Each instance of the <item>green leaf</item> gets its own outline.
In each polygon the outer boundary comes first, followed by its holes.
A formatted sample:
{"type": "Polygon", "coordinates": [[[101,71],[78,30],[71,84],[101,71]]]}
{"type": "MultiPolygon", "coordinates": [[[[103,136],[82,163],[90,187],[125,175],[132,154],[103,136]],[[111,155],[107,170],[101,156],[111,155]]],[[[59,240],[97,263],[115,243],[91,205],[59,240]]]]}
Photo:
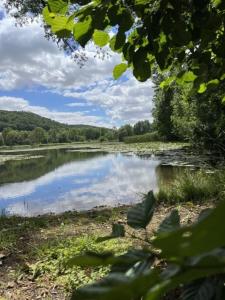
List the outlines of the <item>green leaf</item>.
{"type": "Polygon", "coordinates": [[[93,39],[96,45],[100,47],[104,47],[108,43],[110,38],[109,37],[108,33],[107,33],[103,31],[97,30],[95,30],[93,35],[93,39]]]}
{"type": "Polygon", "coordinates": [[[205,92],[207,89],[207,85],[205,83],[201,83],[203,84],[200,84],[200,86],[198,90],[198,94],[199,92],[200,94],[205,92]]]}
{"type": "Polygon", "coordinates": [[[73,30],[75,40],[77,40],[80,44],[80,45],[84,47],[89,40],[91,39],[93,32],[92,24],[92,20],[91,16],[87,16],[85,20],[83,22],[79,22],[75,23],[73,30]]]}
{"type": "Polygon", "coordinates": [[[134,45],[133,45],[128,42],[123,46],[123,55],[125,59],[126,59],[128,63],[131,63],[133,59],[133,55],[135,51],[134,52],[135,48],[134,45]]]}
{"type": "Polygon", "coordinates": [[[215,293],[215,284],[212,279],[204,279],[202,280],[200,279],[186,286],[183,291],[181,297],[182,300],[212,300],[215,293]]]}
{"type": "Polygon", "coordinates": [[[185,72],[182,77],[182,80],[185,82],[190,82],[194,81],[197,77],[192,71],[187,71],[189,72],[185,72]]]}
{"type": "Polygon", "coordinates": [[[213,5],[216,7],[220,5],[222,1],[223,0],[212,0],[213,5]]]}
{"type": "Polygon", "coordinates": [[[207,87],[218,85],[220,82],[218,79],[215,79],[211,80],[208,82],[207,83],[207,87]]]}
{"type": "Polygon", "coordinates": [[[169,232],[180,228],[180,217],[179,213],[177,209],[173,209],[175,210],[172,210],[169,216],[165,218],[159,226],[157,233],[169,232]]]}
{"type": "Polygon", "coordinates": [[[182,85],[188,82],[192,82],[198,77],[191,71],[187,71],[189,72],[182,72],[178,77],[176,81],[178,84],[182,85]]]}
{"type": "Polygon", "coordinates": [[[225,78],[225,72],[220,78],[220,80],[224,80],[225,78]]]}
{"type": "Polygon", "coordinates": [[[158,282],[159,278],[158,271],[154,270],[150,270],[144,274],[135,277],[131,276],[124,275],[120,273],[113,273],[108,276],[104,278],[100,281],[91,285],[89,285],[79,289],[72,294],[71,300],[91,300],[95,299],[102,300],[123,300],[138,299],[142,298],[142,295],[145,295],[148,290],[150,286],[157,282],[158,282]]]}
{"type": "Polygon", "coordinates": [[[142,203],[140,203],[133,207],[128,210],[127,218],[127,222],[130,227],[137,229],[141,229],[141,228],[145,229],[149,223],[152,218],[154,212],[156,200],[152,191],[145,196],[145,198],[142,203]]]}
{"type": "Polygon", "coordinates": [[[106,266],[112,264],[116,261],[116,259],[113,253],[109,252],[102,253],[90,252],[86,252],[85,255],[78,255],[73,257],[66,262],[66,264],[68,267],[72,267],[75,265],[84,267],[89,266],[89,267],[98,266],[106,266]]]}
{"type": "Polygon", "coordinates": [[[166,278],[161,278],[161,281],[157,282],[159,283],[153,286],[153,287],[149,289],[148,293],[145,297],[144,299],[147,300],[161,300],[163,295],[164,295],[168,292],[178,287],[182,284],[188,283],[193,281],[193,280],[202,278],[206,276],[216,275],[220,273],[224,273],[222,267],[208,268],[200,268],[198,269],[197,267],[193,268],[189,267],[189,268],[173,276],[166,278]]]}
{"type": "Polygon", "coordinates": [[[134,70],[133,68],[133,73],[137,80],[143,82],[150,78],[151,74],[151,65],[149,60],[147,56],[147,50],[143,47],[141,47],[134,53],[133,58],[133,64],[134,70]]]}
{"type": "Polygon", "coordinates": [[[149,270],[150,266],[154,260],[154,256],[147,250],[131,249],[126,253],[120,256],[116,257],[111,269],[111,272],[120,272],[126,273],[129,269],[135,272],[136,272],[138,267],[139,271],[141,266],[141,268],[147,266],[149,270]],[[137,268],[134,271],[133,269],[135,265],[137,268]]]}
{"type": "Polygon", "coordinates": [[[123,8],[119,11],[118,15],[118,19],[119,31],[124,32],[128,31],[132,26],[134,21],[134,20],[129,10],[125,8],[123,8]]]}
{"type": "Polygon", "coordinates": [[[125,229],[123,225],[121,224],[115,223],[114,225],[113,223],[112,230],[112,236],[115,237],[124,237],[125,235],[125,229]]]}
{"type": "Polygon", "coordinates": [[[123,63],[119,64],[114,67],[113,73],[114,79],[118,79],[127,69],[127,64],[123,63]]]}
{"type": "Polygon", "coordinates": [[[116,36],[113,37],[110,41],[110,48],[114,51],[121,51],[122,48],[125,43],[126,39],[126,35],[122,32],[118,32],[116,36]]]}
{"type": "Polygon", "coordinates": [[[150,260],[152,258],[152,254],[150,252],[141,250],[131,250],[126,253],[122,255],[116,257],[113,253],[109,252],[100,253],[92,252],[91,251],[87,252],[83,255],[78,255],[73,257],[66,262],[66,266],[71,267],[75,265],[84,267],[88,267],[104,266],[113,265],[112,270],[114,272],[123,271],[121,270],[126,271],[131,268],[135,264],[138,262],[142,262],[146,260],[150,260]]]}
{"type": "Polygon", "coordinates": [[[68,8],[68,1],[58,0],[48,0],[48,4],[49,8],[50,11],[55,13],[64,14],[67,12],[68,8]]]}
{"type": "Polygon", "coordinates": [[[48,25],[51,25],[53,20],[53,19],[50,12],[49,11],[48,7],[47,6],[43,9],[42,13],[45,21],[48,25]]]}
{"type": "Polygon", "coordinates": [[[222,201],[209,215],[199,222],[194,224],[191,226],[182,228],[174,232],[166,233],[162,236],[159,235],[153,242],[154,246],[162,250],[162,256],[169,258],[170,257],[175,257],[179,260],[181,258],[188,257],[201,254],[212,250],[216,248],[225,246],[225,226],[221,226],[223,223],[225,212],[225,201],[222,201]]]}
{"type": "Polygon", "coordinates": [[[56,16],[52,21],[52,25],[51,27],[53,32],[59,36],[65,37],[70,36],[72,32],[73,25],[70,21],[70,23],[68,23],[68,18],[63,16],[56,16]]]}
{"type": "Polygon", "coordinates": [[[169,77],[160,83],[160,87],[163,88],[167,87],[168,86],[176,80],[176,77],[175,76],[171,76],[169,77]]]}

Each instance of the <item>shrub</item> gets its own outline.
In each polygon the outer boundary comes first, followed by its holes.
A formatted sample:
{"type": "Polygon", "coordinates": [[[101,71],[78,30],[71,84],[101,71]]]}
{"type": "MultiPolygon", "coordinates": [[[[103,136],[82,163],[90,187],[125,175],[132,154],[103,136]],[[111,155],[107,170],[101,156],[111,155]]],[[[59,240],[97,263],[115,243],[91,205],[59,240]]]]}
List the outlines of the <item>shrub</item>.
{"type": "Polygon", "coordinates": [[[152,133],[148,133],[141,135],[136,135],[124,138],[124,142],[127,143],[142,143],[147,142],[158,141],[162,140],[159,136],[157,132],[150,132],[152,133]]]}

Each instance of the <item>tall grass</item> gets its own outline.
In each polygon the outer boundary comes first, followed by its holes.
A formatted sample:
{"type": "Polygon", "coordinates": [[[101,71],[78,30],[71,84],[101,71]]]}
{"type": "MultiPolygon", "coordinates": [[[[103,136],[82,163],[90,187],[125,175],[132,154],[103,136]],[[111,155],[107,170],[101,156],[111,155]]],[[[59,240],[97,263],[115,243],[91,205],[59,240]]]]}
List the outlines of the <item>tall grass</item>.
{"type": "Polygon", "coordinates": [[[188,171],[180,177],[176,178],[174,182],[169,185],[165,186],[161,186],[157,194],[158,201],[173,204],[181,202],[198,202],[210,200],[216,200],[220,198],[224,194],[225,190],[225,170],[221,171],[216,171],[213,173],[207,173],[204,171],[200,171],[194,172],[188,171]]]}

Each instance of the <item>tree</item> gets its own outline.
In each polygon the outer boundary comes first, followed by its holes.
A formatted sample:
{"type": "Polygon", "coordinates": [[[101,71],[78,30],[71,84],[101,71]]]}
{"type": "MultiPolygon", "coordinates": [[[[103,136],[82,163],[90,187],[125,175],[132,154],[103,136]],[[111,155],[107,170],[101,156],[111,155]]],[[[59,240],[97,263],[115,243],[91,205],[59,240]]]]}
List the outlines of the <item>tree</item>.
{"type": "Polygon", "coordinates": [[[85,136],[87,140],[95,140],[99,138],[100,136],[100,129],[94,128],[88,128],[87,130],[86,128],[85,136]]]}
{"type": "Polygon", "coordinates": [[[148,132],[150,132],[151,128],[151,126],[148,120],[144,120],[146,121],[139,121],[134,125],[133,130],[134,134],[139,135],[144,134],[148,132]]]}
{"type": "Polygon", "coordinates": [[[129,124],[127,124],[119,128],[118,133],[118,139],[120,142],[124,140],[125,137],[132,136],[133,134],[133,129],[131,125],[129,124]]]}
{"type": "Polygon", "coordinates": [[[4,144],[10,146],[14,145],[18,143],[18,133],[17,131],[10,128],[7,128],[3,130],[2,135],[4,140],[4,144]]]}
{"type": "Polygon", "coordinates": [[[60,130],[57,134],[57,139],[59,143],[65,143],[69,142],[69,135],[67,130],[60,130]]]}
{"type": "Polygon", "coordinates": [[[43,128],[39,127],[37,127],[32,131],[31,135],[31,139],[33,143],[37,144],[46,143],[47,141],[47,136],[46,132],[43,128]]]}
{"type": "Polygon", "coordinates": [[[0,146],[3,146],[4,145],[4,141],[2,133],[0,133],[0,146]]]}

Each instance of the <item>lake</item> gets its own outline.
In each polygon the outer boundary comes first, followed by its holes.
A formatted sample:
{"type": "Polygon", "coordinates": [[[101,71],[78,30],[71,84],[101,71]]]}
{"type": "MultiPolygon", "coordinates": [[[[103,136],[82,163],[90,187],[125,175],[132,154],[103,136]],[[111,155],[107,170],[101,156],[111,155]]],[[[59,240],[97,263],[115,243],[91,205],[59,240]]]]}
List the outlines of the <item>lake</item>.
{"type": "MultiPolygon", "coordinates": [[[[143,194],[151,190],[157,191],[159,184],[165,184],[173,180],[178,172],[182,172],[183,168],[172,167],[162,165],[160,159],[154,156],[140,156],[130,153],[107,153],[93,149],[89,151],[77,151],[69,149],[59,149],[55,150],[43,150],[28,152],[13,152],[14,158],[0,165],[0,211],[4,214],[11,215],[32,216],[49,213],[60,213],[71,210],[75,210],[79,211],[92,209],[97,206],[115,206],[134,203],[140,201],[143,194]],[[25,157],[16,161],[15,158],[21,155],[32,155],[31,158],[25,157]]],[[[0,155],[7,154],[3,152],[0,155]]]]}

